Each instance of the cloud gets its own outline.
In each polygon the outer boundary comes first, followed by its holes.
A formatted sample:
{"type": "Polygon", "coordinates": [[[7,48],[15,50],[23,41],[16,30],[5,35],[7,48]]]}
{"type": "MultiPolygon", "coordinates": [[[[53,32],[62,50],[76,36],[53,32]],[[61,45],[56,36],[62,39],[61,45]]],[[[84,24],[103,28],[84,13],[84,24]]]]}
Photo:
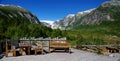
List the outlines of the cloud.
{"type": "Polygon", "coordinates": [[[53,25],[54,21],[48,20],[40,20],[40,22],[45,22],[51,24],[49,25],[53,25]]]}

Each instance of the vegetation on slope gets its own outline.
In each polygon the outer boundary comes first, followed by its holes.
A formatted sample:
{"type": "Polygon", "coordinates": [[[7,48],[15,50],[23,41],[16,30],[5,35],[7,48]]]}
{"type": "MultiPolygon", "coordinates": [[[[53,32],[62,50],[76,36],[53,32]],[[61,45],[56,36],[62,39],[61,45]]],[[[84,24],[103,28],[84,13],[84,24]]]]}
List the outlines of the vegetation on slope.
{"type": "Polygon", "coordinates": [[[28,11],[22,8],[15,6],[0,6],[0,40],[3,39],[7,38],[11,39],[15,39],[25,37],[37,37],[35,38],[40,37],[48,37],[52,36],[50,37],[55,37],[57,36],[62,37],[62,31],[58,29],[57,30],[53,30],[50,28],[42,25],[37,18],[37,17],[32,14],[28,11]]]}
{"type": "MultiPolygon", "coordinates": [[[[120,9],[119,11],[120,7],[120,6],[114,6],[104,7],[100,6],[100,7],[96,9],[102,12],[102,13],[106,13],[110,15],[114,20],[114,21],[105,20],[101,20],[102,22],[101,24],[97,25],[80,25],[76,24],[73,28],[74,28],[74,30],[68,31],[68,38],[73,41],[71,41],[74,46],[75,44],[82,45],[99,45],[99,44],[103,45],[106,44],[104,45],[109,44],[115,44],[113,45],[118,44],[120,44],[120,9]]],[[[80,19],[79,21],[81,21],[80,19]]]]}

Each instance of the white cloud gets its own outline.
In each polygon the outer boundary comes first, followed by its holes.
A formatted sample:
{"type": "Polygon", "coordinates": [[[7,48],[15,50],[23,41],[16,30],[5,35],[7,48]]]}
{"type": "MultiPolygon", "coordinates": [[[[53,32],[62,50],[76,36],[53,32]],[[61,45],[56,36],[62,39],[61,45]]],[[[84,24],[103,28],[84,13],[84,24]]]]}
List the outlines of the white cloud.
{"type": "Polygon", "coordinates": [[[48,20],[40,20],[40,22],[45,22],[51,24],[49,25],[53,25],[54,21],[48,20]]]}

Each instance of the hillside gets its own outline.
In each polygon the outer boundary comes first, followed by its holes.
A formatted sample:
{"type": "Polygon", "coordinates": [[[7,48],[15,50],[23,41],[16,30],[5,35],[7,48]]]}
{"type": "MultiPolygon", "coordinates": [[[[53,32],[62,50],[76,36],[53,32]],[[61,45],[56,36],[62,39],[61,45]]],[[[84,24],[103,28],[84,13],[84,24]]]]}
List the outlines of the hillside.
{"type": "MultiPolygon", "coordinates": [[[[61,28],[59,29],[52,29],[48,27],[42,25],[37,18],[37,17],[25,9],[22,8],[18,6],[12,6],[4,5],[0,5],[0,37],[1,39],[6,38],[13,38],[30,37],[67,37],[67,38],[71,43],[71,44],[75,45],[77,43],[79,45],[92,45],[105,44],[109,44],[113,43],[115,44],[120,43],[120,24],[120,1],[107,1],[102,4],[97,8],[81,12],[79,12],[75,14],[71,14],[64,18],[59,21],[56,21],[54,24],[55,28],[61,28]],[[59,30],[62,29],[63,31],[59,30]]],[[[44,25],[48,25],[50,24],[44,23],[44,25]]]]}
{"type": "Polygon", "coordinates": [[[54,22],[54,28],[59,28],[63,30],[66,29],[75,29],[80,27],[78,26],[87,25],[98,25],[102,24],[107,21],[108,22],[112,22],[117,21],[115,20],[119,18],[120,6],[120,1],[116,0],[117,1],[107,1],[102,4],[97,8],[92,9],[81,12],[79,12],[75,14],[70,14],[65,17],[64,18],[59,20],[59,21],[54,22]]]}
{"type": "Polygon", "coordinates": [[[71,25],[67,27],[67,28],[71,29],[67,31],[68,33],[68,39],[73,40],[71,41],[73,45],[77,43],[79,45],[87,45],[85,44],[89,45],[93,45],[106,44],[120,44],[120,1],[109,1],[105,2],[99,6],[99,7],[92,11],[88,14],[77,20],[71,25]]]}
{"type": "Polygon", "coordinates": [[[27,10],[19,6],[11,5],[7,5],[1,4],[0,7],[0,39],[8,38],[12,39],[10,38],[14,39],[22,37],[38,37],[43,36],[43,37],[47,36],[46,33],[47,31],[48,33],[51,29],[42,25],[41,24],[37,17],[27,10]],[[47,30],[45,32],[45,29],[49,29],[47,30]]]}
{"type": "Polygon", "coordinates": [[[17,18],[17,20],[22,22],[23,21],[25,20],[32,23],[36,23],[39,24],[40,23],[36,16],[31,13],[27,10],[19,6],[11,5],[2,5],[1,3],[0,8],[0,17],[1,15],[0,19],[3,20],[7,20],[8,22],[14,23],[14,19],[15,21],[17,18]],[[20,18],[18,18],[18,17],[19,17],[20,18]],[[13,22],[12,22],[12,21],[13,21],[13,22]]]}
{"type": "Polygon", "coordinates": [[[100,25],[104,23],[105,22],[111,22],[111,23],[120,19],[119,18],[120,14],[119,16],[120,10],[120,1],[114,1],[116,2],[109,1],[107,2],[105,2],[99,6],[99,7],[88,14],[78,20],[77,19],[75,23],[74,21],[73,27],[74,26],[73,28],[81,25],[100,25]]]}

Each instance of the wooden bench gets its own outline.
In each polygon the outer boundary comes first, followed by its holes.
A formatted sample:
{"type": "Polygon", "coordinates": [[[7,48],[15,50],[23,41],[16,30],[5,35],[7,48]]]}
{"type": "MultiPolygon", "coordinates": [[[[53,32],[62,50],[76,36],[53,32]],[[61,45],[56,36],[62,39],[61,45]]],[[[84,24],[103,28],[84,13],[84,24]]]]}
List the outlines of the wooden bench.
{"type": "Polygon", "coordinates": [[[16,56],[16,50],[14,45],[12,48],[13,49],[8,49],[8,42],[6,40],[6,45],[5,56],[8,57],[8,53],[11,52],[12,52],[13,56],[16,56]]]}
{"type": "Polygon", "coordinates": [[[23,55],[23,51],[25,51],[26,55],[30,55],[31,46],[29,42],[30,41],[22,41],[19,43],[19,47],[20,51],[19,50],[20,55],[23,55]]]}
{"type": "Polygon", "coordinates": [[[118,52],[120,55],[120,46],[118,46],[118,52]]]}
{"type": "Polygon", "coordinates": [[[64,50],[70,53],[70,48],[71,48],[70,44],[66,41],[50,41],[49,48],[49,52],[51,52],[50,49],[57,50],[64,50]]]}

